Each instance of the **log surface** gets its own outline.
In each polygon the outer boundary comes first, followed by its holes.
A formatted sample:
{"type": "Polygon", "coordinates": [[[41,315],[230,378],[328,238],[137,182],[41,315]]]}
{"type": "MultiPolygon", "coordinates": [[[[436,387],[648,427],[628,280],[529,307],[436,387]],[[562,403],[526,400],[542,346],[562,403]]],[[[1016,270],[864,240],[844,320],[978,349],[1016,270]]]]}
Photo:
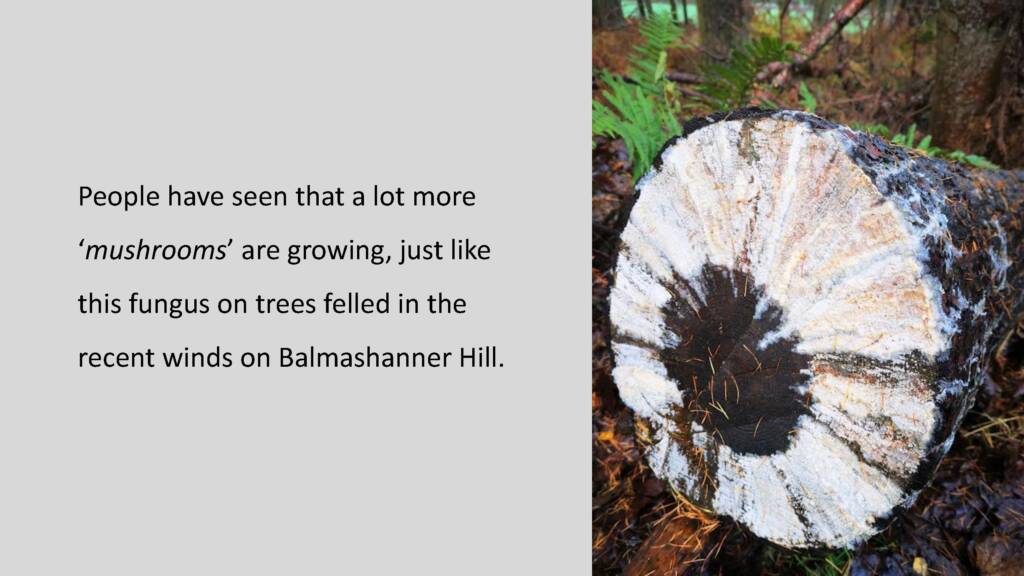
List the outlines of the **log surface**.
{"type": "Polygon", "coordinates": [[[668,143],[655,167],[640,183],[622,235],[610,308],[616,365],[613,374],[621,395],[649,435],[648,461],[653,471],[699,505],[732,517],[766,540],[793,547],[848,547],[876,533],[897,508],[910,506],[947,451],[986,371],[990,349],[1021,305],[1021,218],[1024,202],[1021,174],[999,171],[973,171],[909,151],[806,113],[749,109],[690,121],[682,136],[668,143]]]}

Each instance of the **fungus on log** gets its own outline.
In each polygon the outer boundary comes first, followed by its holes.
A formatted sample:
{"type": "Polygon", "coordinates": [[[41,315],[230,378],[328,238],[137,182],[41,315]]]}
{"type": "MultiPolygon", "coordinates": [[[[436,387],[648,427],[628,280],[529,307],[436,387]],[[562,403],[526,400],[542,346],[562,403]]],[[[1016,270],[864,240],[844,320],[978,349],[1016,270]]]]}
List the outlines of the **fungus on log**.
{"type": "Polygon", "coordinates": [[[622,235],[610,305],[616,367],[612,373],[624,402],[637,414],[652,470],[697,504],[733,518],[759,536],[792,547],[849,547],[879,531],[896,509],[910,506],[947,451],[985,373],[991,349],[1022,304],[1024,173],[976,171],[901,149],[875,137],[799,112],[749,109],[690,121],[681,136],[668,143],[654,168],[640,183],[622,235]]]}

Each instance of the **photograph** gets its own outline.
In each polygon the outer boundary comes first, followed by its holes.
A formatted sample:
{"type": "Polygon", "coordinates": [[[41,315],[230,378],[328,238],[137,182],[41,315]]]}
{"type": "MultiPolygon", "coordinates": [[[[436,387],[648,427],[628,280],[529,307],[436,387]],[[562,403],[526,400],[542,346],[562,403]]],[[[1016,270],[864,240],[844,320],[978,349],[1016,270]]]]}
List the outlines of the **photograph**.
{"type": "Polygon", "coordinates": [[[592,0],[592,572],[597,575],[1024,575],[1024,174],[1024,3],[1019,0],[592,0]]]}

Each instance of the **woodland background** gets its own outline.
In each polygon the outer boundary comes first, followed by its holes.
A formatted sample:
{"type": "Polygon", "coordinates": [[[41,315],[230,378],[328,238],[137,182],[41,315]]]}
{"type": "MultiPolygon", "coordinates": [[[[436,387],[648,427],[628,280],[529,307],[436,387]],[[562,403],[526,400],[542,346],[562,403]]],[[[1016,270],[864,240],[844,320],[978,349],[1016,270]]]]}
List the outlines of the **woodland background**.
{"type": "Polygon", "coordinates": [[[1004,362],[998,362],[930,488],[886,530],[854,551],[791,551],[757,540],[726,519],[712,517],[678,500],[646,468],[634,437],[631,413],[621,403],[612,379],[606,301],[617,235],[636,180],[648,169],[665,141],[678,132],[686,118],[750,105],[801,109],[882,137],[925,154],[980,167],[1024,168],[1024,0],[777,0],[592,0],[593,16],[593,556],[594,574],[955,574],[1024,575],[1024,318],[1019,321],[1004,362]]]}

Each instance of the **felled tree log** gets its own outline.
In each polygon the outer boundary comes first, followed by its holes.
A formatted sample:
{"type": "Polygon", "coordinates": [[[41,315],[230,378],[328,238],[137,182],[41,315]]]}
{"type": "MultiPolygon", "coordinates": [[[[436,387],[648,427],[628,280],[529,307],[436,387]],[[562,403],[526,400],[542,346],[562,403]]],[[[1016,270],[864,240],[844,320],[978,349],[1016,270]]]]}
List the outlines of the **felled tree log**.
{"type": "Polygon", "coordinates": [[[700,506],[731,517],[761,537],[791,547],[850,547],[881,529],[896,509],[910,506],[944,457],[987,369],[990,352],[1022,305],[1024,182],[1020,173],[972,170],[903,149],[803,112],[748,110],[693,120],[664,150],[652,171],[641,180],[622,235],[610,305],[616,366],[613,375],[623,400],[635,413],[649,441],[648,461],[652,471],[700,506]]]}

